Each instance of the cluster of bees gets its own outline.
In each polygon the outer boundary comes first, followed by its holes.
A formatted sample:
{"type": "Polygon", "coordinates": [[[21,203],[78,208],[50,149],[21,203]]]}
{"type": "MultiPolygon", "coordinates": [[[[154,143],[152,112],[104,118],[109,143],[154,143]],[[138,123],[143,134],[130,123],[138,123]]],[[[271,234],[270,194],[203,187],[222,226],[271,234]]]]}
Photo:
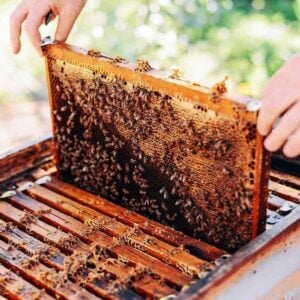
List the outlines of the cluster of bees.
{"type": "MultiPolygon", "coordinates": [[[[253,190],[253,172],[251,182],[248,181],[249,174],[242,174],[230,160],[235,160],[238,150],[231,140],[238,140],[234,132],[238,127],[231,128],[224,122],[223,128],[210,129],[211,125],[209,121],[200,125],[195,118],[182,117],[177,105],[182,99],[175,98],[156,90],[150,90],[142,85],[133,85],[119,78],[110,77],[105,73],[93,73],[90,79],[81,79],[65,74],[60,70],[52,80],[52,87],[54,102],[53,118],[55,126],[55,141],[58,152],[58,168],[61,178],[84,189],[174,228],[230,251],[236,249],[250,240],[253,190]],[[201,179],[201,169],[195,170],[190,157],[213,161],[220,169],[220,178],[230,178],[232,187],[206,185],[206,181],[201,179]],[[232,134],[224,137],[226,130],[232,134]],[[236,215],[244,216],[242,222],[236,215]],[[195,182],[199,190],[195,191],[195,182]],[[232,232],[237,232],[233,237],[232,232]],[[238,205],[242,199],[242,205],[238,205]]],[[[244,130],[247,136],[247,143],[251,143],[255,138],[255,128],[249,123],[244,130]]],[[[194,114],[207,114],[207,108],[199,104],[192,107],[194,114]]],[[[150,68],[141,60],[138,65],[140,72],[150,68]]],[[[254,170],[254,161],[250,167],[254,170]]]]}

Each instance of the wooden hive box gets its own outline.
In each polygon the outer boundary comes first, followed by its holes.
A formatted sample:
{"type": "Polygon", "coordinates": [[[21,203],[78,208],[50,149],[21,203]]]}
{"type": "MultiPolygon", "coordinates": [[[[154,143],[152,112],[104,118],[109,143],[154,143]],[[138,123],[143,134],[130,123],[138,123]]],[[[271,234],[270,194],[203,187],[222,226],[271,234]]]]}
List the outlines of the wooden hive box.
{"type": "Polygon", "coordinates": [[[296,297],[299,291],[300,265],[299,249],[300,245],[300,186],[299,167],[295,177],[289,174],[294,172],[299,164],[299,160],[291,161],[283,159],[278,155],[272,157],[272,169],[270,175],[266,231],[231,256],[219,249],[145,217],[58,179],[52,153],[52,138],[42,140],[0,155],[0,299],[133,299],[190,299],[238,299],[247,289],[247,297],[251,299],[261,298],[266,299],[283,298],[287,295],[296,297]],[[276,270],[276,276],[269,275],[276,270]]]}

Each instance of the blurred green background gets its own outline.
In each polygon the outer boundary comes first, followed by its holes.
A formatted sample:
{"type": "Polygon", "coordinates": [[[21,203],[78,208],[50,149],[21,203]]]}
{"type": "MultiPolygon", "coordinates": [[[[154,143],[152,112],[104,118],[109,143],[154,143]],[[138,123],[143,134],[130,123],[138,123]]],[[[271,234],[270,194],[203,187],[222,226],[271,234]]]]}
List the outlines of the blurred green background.
{"type": "MultiPolygon", "coordinates": [[[[228,75],[230,89],[259,98],[261,90],[269,77],[278,69],[287,58],[300,50],[300,0],[219,0],[123,0],[88,0],[87,5],[75,26],[68,42],[86,48],[98,49],[109,55],[120,55],[131,60],[141,57],[148,59],[154,67],[165,69],[179,67],[186,77],[208,86],[228,75]]],[[[18,1],[1,0],[0,11],[0,152],[4,151],[27,139],[42,135],[50,129],[43,60],[36,55],[25,36],[22,39],[24,48],[19,56],[13,56],[10,52],[8,29],[9,15],[18,1]]],[[[56,22],[42,29],[43,36],[52,35],[55,29],[56,22]]]]}

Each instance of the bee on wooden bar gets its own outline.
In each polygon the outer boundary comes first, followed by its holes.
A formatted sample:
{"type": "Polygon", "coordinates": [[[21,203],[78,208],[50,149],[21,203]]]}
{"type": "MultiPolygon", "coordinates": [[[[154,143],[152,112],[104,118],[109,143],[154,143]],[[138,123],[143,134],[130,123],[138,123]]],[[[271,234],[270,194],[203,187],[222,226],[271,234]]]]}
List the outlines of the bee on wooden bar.
{"type": "Polygon", "coordinates": [[[210,100],[212,100],[214,102],[218,101],[227,91],[226,82],[228,78],[228,76],[226,76],[221,82],[217,83],[211,88],[210,93],[210,100]]]}
{"type": "Polygon", "coordinates": [[[147,72],[152,70],[152,68],[147,60],[139,59],[137,60],[137,64],[135,70],[136,71],[143,72],[147,72]]]}
{"type": "Polygon", "coordinates": [[[87,54],[93,57],[98,58],[102,56],[101,52],[93,49],[89,49],[91,50],[88,50],[87,54]]]}
{"type": "Polygon", "coordinates": [[[180,79],[182,77],[180,69],[173,69],[170,75],[169,74],[169,78],[176,79],[180,79]]]}

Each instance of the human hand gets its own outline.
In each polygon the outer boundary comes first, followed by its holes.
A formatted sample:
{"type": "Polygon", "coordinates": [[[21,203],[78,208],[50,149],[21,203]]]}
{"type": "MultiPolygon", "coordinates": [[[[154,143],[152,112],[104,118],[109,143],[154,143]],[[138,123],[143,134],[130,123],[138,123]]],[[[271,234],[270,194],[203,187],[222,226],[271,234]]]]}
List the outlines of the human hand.
{"type": "Polygon", "coordinates": [[[65,41],[67,38],[76,20],[84,6],[87,0],[23,0],[16,8],[10,17],[10,33],[12,50],[15,54],[19,53],[21,46],[20,38],[22,30],[22,23],[25,22],[25,30],[31,42],[40,55],[42,55],[41,44],[41,36],[38,28],[45,22],[45,17],[51,10],[53,14],[53,19],[57,16],[59,16],[58,24],[55,35],[55,40],[60,41],[65,41]]]}
{"type": "Polygon", "coordinates": [[[278,151],[283,145],[283,153],[288,157],[295,157],[300,155],[300,76],[299,72],[300,68],[300,53],[287,61],[284,65],[269,81],[262,95],[262,107],[259,114],[257,128],[262,135],[267,136],[264,143],[267,150],[272,151],[278,151]],[[280,116],[281,118],[277,126],[274,127],[275,122],[280,116]]]}

